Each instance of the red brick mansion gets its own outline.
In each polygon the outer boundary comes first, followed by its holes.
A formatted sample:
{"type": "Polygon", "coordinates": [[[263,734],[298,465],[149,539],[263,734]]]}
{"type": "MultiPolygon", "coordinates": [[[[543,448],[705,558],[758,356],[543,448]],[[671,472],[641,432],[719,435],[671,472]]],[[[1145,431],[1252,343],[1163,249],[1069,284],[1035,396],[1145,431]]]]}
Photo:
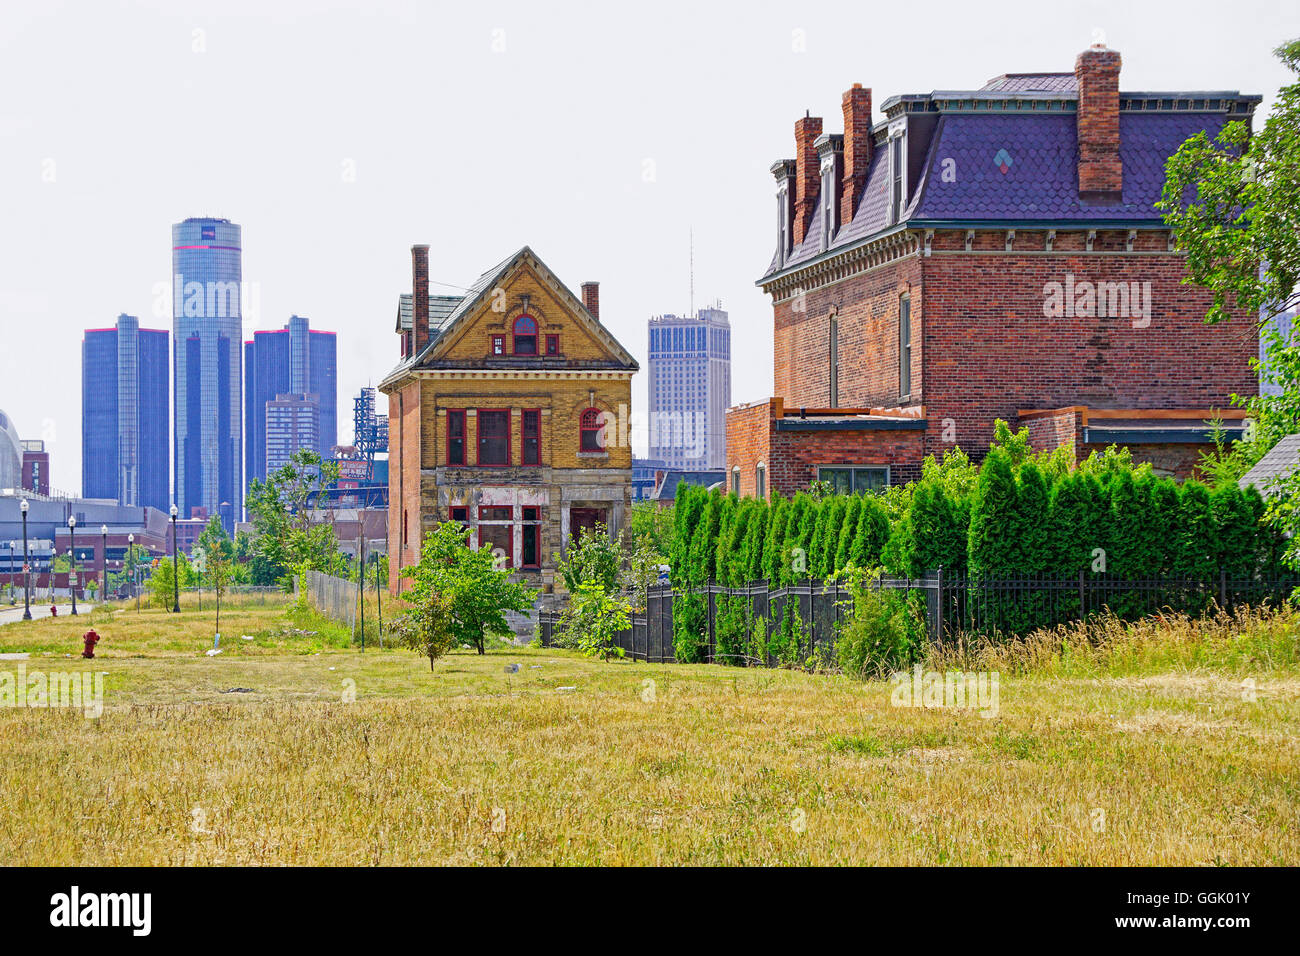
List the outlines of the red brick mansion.
{"type": "Polygon", "coordinates": [[[1238,433],[1242,413],[1231,408],[1230,394],[1255,394],[1258,337],[1252,321],[1206,326],[1209,295],[1182,282],[1185,266],[1155,205],[1163,186],[1165,162],[1189,136],[1203,129],[1212,136],[1233,119],[1249,122],[1260,97],[1232,92],[1122,92],[1119,53],[1096,45],[1079,55],[1073,73],[1005,74],[976,90],[896,95],[883,102],[883,119],[873,123],[871,90],[856,85],[843,95],[843,134],[823,132],[822,118],[806,116],[795,123],[795,158],[776,162],[778,248],[759,285],[774,301],[775,398],[729,409],[727,420],[728,487],[742,494],[793,493],[819,477],[843,489],[862,490],[917,477],[923,457],[958,445],[978,461],[986,453],[997,417],[1029,429],[1036,448],[1070,445],[1079,458],[1114,442],[1164,473],[1186,478],[1209,440],[1207,418],[1221,417],[1238,433]]]}

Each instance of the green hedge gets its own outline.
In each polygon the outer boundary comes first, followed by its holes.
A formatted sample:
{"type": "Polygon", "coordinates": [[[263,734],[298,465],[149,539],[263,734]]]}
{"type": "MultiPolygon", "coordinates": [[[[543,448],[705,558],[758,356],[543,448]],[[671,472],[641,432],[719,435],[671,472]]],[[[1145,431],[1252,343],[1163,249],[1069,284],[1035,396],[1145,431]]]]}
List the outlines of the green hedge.
{"type": "MultiPolygon", "coordinates": [[[[1193,479],[1182,483],[1154,475],[1148,465],[1133,465],[1126,452],[1111,449],[1072,468],[1062,454],[1030,455],[1023,432],[1005,446],[994,444],[978,469],[959,451],[925,462],[921,479],[887,494],[816,496],[806,492],[761,502],[680,484],[677,491],[671,577],[675,591],[674,636],[679,661],[702,660],[707,620],[703,587],[711,581],[735,588],[766,580],[772,588],[840,576],[849,568],[880,569],[889,574],[917,577],[942,566],[950,574],[991,577],[1104,575],[1118,582],[1164,578],[1217,582],[1221,572],[1236,580],[1282,572],[1283,539],[1264,519],[1265,505],[1257,491],[1226,483],[1212,489],[1193,479]]],[[[784,657],[797,652],[800,624],[789,608],[776,621],[753,621],[747,599],[722,597],[715,632],[719,654],[784,657]]],[[[1018,632],[1078,607],[1077,593],[1060,593],[1051,609],[1046,595],[1026,595],[995,609],[994,620],[1018,632]]],[[[1146,596],[1117,593],[1110,604],[1120,615],[1138,614],[1150,603],[1146,596]]],[[[1208,601],[1204,590],[1169,596],[1171,606],[1194,610],[1208,601]]]]}

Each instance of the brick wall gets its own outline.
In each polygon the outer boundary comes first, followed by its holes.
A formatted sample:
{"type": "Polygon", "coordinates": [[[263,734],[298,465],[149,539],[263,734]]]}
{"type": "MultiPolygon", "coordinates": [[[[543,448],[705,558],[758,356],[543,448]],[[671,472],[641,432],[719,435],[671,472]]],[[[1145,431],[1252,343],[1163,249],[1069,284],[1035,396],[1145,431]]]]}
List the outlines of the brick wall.
{"type": "Polygon", "coordinates": [[[967,255],[965,230],[936,231],[930,257],[908,257],[774,303],[774,381],[787,408],[830,405],[830,314],[836,312],[839,357],[838,403],[841,407],[899,405],[898,303],[901,292],[910,291],[913,338],[911,404],[924,404],[930,428],[924,453],[942,455],[950,437],[978,462],[986,454],[996,417],[1015,424],[1018,409],[1086,405],[1103,408],[1231,408],[1230,394],[1255,394],[1258,385],[1248,363],[1257,353],[1259,336],[1245,317],[1213,327],[1203,323],[1210,299],[1202,290],[1181,284],[1185,271],[1182,257],[1167,252],[1167,233],[1139,232],[1129,252],[1127,230],[1098,230],[1090,253],[1085,230],[1061,231],[1050,239],[1046,230],[1018,232],[1008,254],[1005,231],[978,231],[967,255]],[[1102,282],[1149,283],[1151,315],[1098,316],[1045,316],[1048,283],[1066,283],[1068,274],[1077,282],[1102,282]]]}
{"type": "Polygon", "coordinates": [[[1063,445],[1067,445],[1076,453],[1083,426],[1083,410],[1078,407],[1059,409],[1055,414],[1030,417],[1020,420],[1018,424],[1009,422],[1014,427],[1024,427],[1028,429],[1031,447],[1036,451],[1052,451],[1063,445]]]}
{"type": "Polygon", "coordinates": [[[774,303],[774,381],[776,394],[785,399],[786,408],[830,406],[830,316],[835,312],[839,358],[838,407],[892,407],[899,404],[899,297],[910,292],[912,337],[911,404],[922,402],[922,300],[916,293],[921,281],[921,266],[916,258],[910,258],[774,303]]]}
{"type": "MultiPolygon", "coordinates": [[[[740,493],[743,497],[756,495],[756,465],[761,462],[767,464],[770,459],[773,408],[769,401],[728,409],[726,416],[726,488],[731,491],[733,468],[740,467],[740,493]]],[[[769,486],[766,490],[769,495],[771,490],[769,477],[769,486]]],[[[771,402],[780,402],[774,398],[771,402]]]]}
{"type": "Polygon", "coordinates": [[[395,595],[400,589],[399,569],[418,562],[421,534],[421,517],[419,499],[421,484],[421,443],[422,421],[419,382],[412,382],[389,395],[389,416],[390,442],[398,451],[395,462],[390,462],[389,527],[389,591],[395,595]]]}
{"type": "Polygon", "coordinates": [[[902,484],[919,478],[925,432],[918,430],[847,430],[839,431],[772,431],[768,482],[771,487],[787,496],[806,489],[817,477],[817,466],[848,465],[889,465],[891,484],[902,484]]]}
{"type": "MultiPolygon", "coordinates": [[[[955,425],[957,442],[975,458],[982,458],[992,437],[995,417],[1014,423],[1017,409],[1086,405],[1104,408],[1184,408],[1231,407],[1231,393],[1254,394],[1258,387],[1248,361],[1257,354],[1258,335],[1251,323],[1243,321],[1208,327],[1203,320],[1211,300],[1202,290],[1180,284],[1185,273],[1182,257],[1170,254],[1071,254],[1031,255],[1030,237],[1016,236],[1015,252],[987,255],[935,255],[925,260],[922,297],[926,304],[924,397],[933,440],[947,418],[955,425]],[[1078,281],[1150,283],[1151,319],[1124,317],[1045,317],[1046,284],[1065,281],[1069,273],[1078,281]]],[[[1099,234],[1094,249],[1124,249],[1125,233],[1099,234]]],[[[1160,237],[1146,236],[1144,242],[1163,245],[1160,237]]]]}

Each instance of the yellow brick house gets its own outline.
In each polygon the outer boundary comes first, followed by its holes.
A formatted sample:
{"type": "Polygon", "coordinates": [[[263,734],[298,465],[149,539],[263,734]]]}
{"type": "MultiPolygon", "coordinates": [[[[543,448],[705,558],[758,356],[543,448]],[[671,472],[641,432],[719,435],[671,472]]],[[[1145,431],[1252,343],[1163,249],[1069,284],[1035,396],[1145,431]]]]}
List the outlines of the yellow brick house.
{"type": "Polygon", "coordinates": [[[417,562],[423,534],[439,521],[456,520],[466,525],[475,546],[491,545],[530,585],[553,589],[555,558],[581,530],[602,523],[614,534],[624,525],[631,505],[631,450],[627,426],[636,361],[599,320],[598,283],[583,283],[581,299],[574,295],[527,246],[483,274],[463,297],[429,296],[427,245],[412,246],[413,293],[400,296],[396,327],[401,339],[401,361],[379,386],[389,400],[389,520],[390,592],[400,590],[399,569],[417,562]]]}

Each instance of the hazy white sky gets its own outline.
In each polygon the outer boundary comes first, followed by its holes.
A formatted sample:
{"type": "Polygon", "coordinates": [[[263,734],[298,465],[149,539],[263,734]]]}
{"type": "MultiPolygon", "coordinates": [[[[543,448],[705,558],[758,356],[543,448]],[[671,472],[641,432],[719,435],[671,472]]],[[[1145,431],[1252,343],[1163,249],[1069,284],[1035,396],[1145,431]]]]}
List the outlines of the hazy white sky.
{"type": "MultiPolygon", "coordinates": [[[[293,312],[339,334],[339,440],[351,438],[351,397],[361,385],[377,383],[396,361],[395,296],[410,289],[410,244],[429,243],[431,278],[461,287],[526,243],[574,290],[585,280],[601,281],[601,318],[644,364],[648,316],[688,309],[688,233],[694,227],[696,305],[720,299],[733,321],[733,403],[766,397],[772,388],[770,304],[753,284],[770,260],[775,241],[772,161],[793,155],[792,123],[808,109],[840,131],[840,94],[855,81],[873,88],[876,107],[894,93],[976,88],[1001,72],[1068,71],[1097,28],[1123,56],[1122,89],[1233,89],[1264,95],[1263,114],[1288,76],[1269,51],[1300,32],[1300,4],[1293,0],[1205,2],[757,3],[497,3],[389,2],[3,2],[0,11],[0,402],[25,437],[49,439],[56,487],[80,489],[80,333],[132,312],[148,327],[171,328],[167,303],[154,315],[154,287],[170,280],[170,224],[188,216],[225,216],[243,225],[245,281],[259,284],[260,313],[245,328],[279,328],[293,312]]],[[[645,374],[634,384],[634,403],[645,410],[645,374]]]]}

